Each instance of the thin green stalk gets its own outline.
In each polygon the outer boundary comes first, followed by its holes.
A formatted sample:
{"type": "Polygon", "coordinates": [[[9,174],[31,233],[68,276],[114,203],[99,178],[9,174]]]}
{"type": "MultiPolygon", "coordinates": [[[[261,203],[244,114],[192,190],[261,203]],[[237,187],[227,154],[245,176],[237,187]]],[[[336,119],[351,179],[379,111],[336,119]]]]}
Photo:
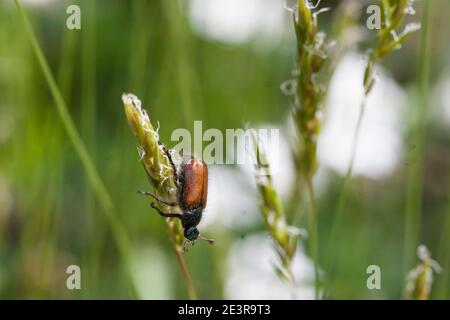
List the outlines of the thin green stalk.
{"type": "Polygon", "coordinates": [[[447,201],[447,206],[439,245],[439,261],[441,262],[443,270],[446,270],[440,275],[440,279],[437,285],[436,292],[437,290],[437,298],[442,299],[448,299],[448,293],[450,277],[449,271],[450,269],[450,250],[449,246],[450,242],[450,192],[447,201]]]}
{"type": "Polygon", "coordinates": [[[336,270],[336,260],[340,250],[339,235],[342,225],[342,218],[348,195],[348,190],[353,172],[354,165],[354,161],[356,157],[358,143],[363,121],[365,110],[366,108],[367,96],[365,96],[361,104],[359,111],[357,122],[352,141],[350,160],[349,166],[347,170],[338,200],[337,208],[331,230],[328,250],[329,264],[327,270],[329,274],[328,276],[331,282],[334,277],[336,270]]]}
{"type": "Polygon", "coordinates": [[[288,203],[286,211],[289,215],[288,214],[289,221],[288,219],[290,225],[296,226],[300,225],[300,223],[303,217],[303,213],[306,211],[304,207],[305,207],[304,202],[302,198],[304,193],[305,186],[304,181],[299,174],[299,169],[296,173],[297,179],[298,182],[294,185],[293,189],[292,194],[288,203]]]}
{"type": "Polygon", "coordinates": [[[401,44],[414,32],[420,27],[416,24],[409,24],[398,34],[401,26],[408,11],[406,10],[409,4],[406,0],[391,1],[381,0],[380,4],[382,11],[382,23],[381,28],[377,34],[377,41],[375,46],[368,59],[364,73],[363,85],[364,89],[364,95],[359,112],[355,133],[353,139],[349,165],[340,194],[335,218],[333,223],[329,245],[329,253],[331,253],[329,261],[329,265],[332,269],[330,275],[330,281],[333,281],[335,270],[335,258],[337,255],[336,242],[340,229],[343,212],[346,204],[348,189],[352,177],[354,165],[362,123],[365,111],[367,99],[375,84],[374,70],[375,66],[383,57],[401,47],[401,44]]]}
{"type": "Polygon", "coordinates": [[[180,268],[185,284],[189,299],[192,300],[197,300],[197,295],[195,287],[190,273],[188,269],[184,258],[180,250],[177,250],[177,242],[173,233],[169,230],[169,235],[172,243],[175,249],[176,258],[180,268]]]}
{"type": "Polygon", "coordinates": [[[63,96],[67,102],[71,100],[72,87],[73,83],[72,79],[74,62],[76,50],[76,45],[78,38],[77,33],[69,30],[65,30],[63,34],[63,42],[61,48],[61,52],[59,68],[58,72],[57,79],[58,84],[63,96]]]}
{"type": "Polygon", "coordinates": [[[129,258],[129,243],[125,232],[115,214],[115,209],[112,200],[91,159],[86,147],[83,142],[71,118],[66,104],[58,87],[38,42],[26,13],[22,5],[20,0],[14,0],[18,9],[21,20],[41,69],[54,100],[59,115],[66,131],[83,165],[92,188],[102,209],[105,218],[110,226],[114,240],[115,241],[126,270],[130,287],[133,297],[137,297],[138,295],[132,279],[129,258]]]}
{"type": "Polygon", "coordinates": [[[155,29],[150,23],[152,20],[148,18],[150,11],[155,8],[150,7],[150,2],[144,1],[132,1],[132,16],[136,18],[131,20],[132,26],[130,38],[130,48],[129,71],[129,87],[139,96],[145,100],[146,84],[147,84],[145,76],[148,72],[146,67],[148,53],[151,45],[150,43],[151,37],[150,30],[155,29]]]}
{"type": "Polygon", "coordinates": [[[189,39],[189,35],[186,30],[182,15],[176,2],[170,1],[164,1],[163,10],[167,17],[169,25],[169,33],[177,40],[169,44],[171,56],[168,56],[168,63],[176,72],[176,84],[179,91],[182,113],[185,123],[190,126],[193,122],[195,118],[195,111],[194,106],[198,103],[194,94],[194,86],[197,80],[188,58],[191,52],[189,39]]]}
{"type": "Polygon", "coordinates": [[[353,173],[354,163],[356,157],[358,144],[364,116],[365,113],[367,100],[368,96],[366,95],[365,95],[361,104],[359,111],[357,122],[352,141],[351,153],[349,167],[348,167],[345,179],[348,182],[351,178],[353,173]]]}
{"type": "MultiPolygon", "coordinates": [[[[59,196],[53,194],[52,190],[57,190],[61,191],[64,187],[63,180],[63,166],[60,162],[60,165],[52,163],[50,176],[54,177],[50,181],[57,186],[48,189],[49,191],[47,195],[52,199],[53,206],[51,210],[51,216],[47,217],[48,220],[49,230],[44,232],[42,230],[38,231],[43,234],[49,235],[49,239],[46,243],[45,250],[45,260],[44,277],[47,283],[51,279],[54,268],[55,259],[58,248],[58,243],[57,228],[59,216],[54,213],[63,210],[63,199],[59,196]]],[[[70,100],[71,94],[73,66],[77,33],[68,31],[64,33],[63,41],[61,47],[60,61],[58,71],[57,82],[62,93],[66,100],[70,100]]],[[[52,148],[48,151],[56,154],[61,151],[62,141],[61,136],[62,126],[54,126],[52,121],[48,119],[48,125],[51,130],[47,139],[43,141],[54,141],[48,145],[52,148]]],[[[56,293],[50,293],[49,298],[54,299],[56,293]]],[[[43,223],[44,227],[47,224],[43,223]]]]}
{"type": "MultiPolygon", "coordinates": [[[[79,33],[68,30],[63,30],[63,38],[61,46],[60,61],[58,66],[57,83],[63,96],[66,101],[71,101],[72,93],[74,64],[77,42],[79,33]]],[[[62,163],[61,166],[57,166],[58,172],[58,177],[56,182],[57,186],[55,190],[59,190],[59,194],[63,194],[64,186],[64,179],[63,175],[64,169],[62,163]]],[[[55,137],[59,137],[58,144],[58,148],[62,149],[63,139],[63,135],[64,135],[62,126],[56,126],[57,133],[53,133],[55,137]]],[[[55,212],[61,212],[64,208],[64,200],[60,195],[56,199],[55,212]]],[[[60,223],[62,217],[56,214],[54,218],[55,242],[59,241],[56,232],[57,227],[60,223]]],[[[53,250],[51,258],[53,262],[56,254],[56,250],[53,250]]],[[[81,294],[81,298],[85,294],[84,289],[81,294]]],[[[56,298],[56,296],[52,296],[49,298],[56,298]]],[[[58,245],[54,246],[57,250],[58,245]]],[[[51,170],[54,171],[55,167],[51,170]]]]}
{"type": "Polygon", "coordinates": [[[94,150],[95,143],[96,105],[96,79],[97,75],[96,70],[96,48],[95,43],[96,39],[95,30],[95,1],[89,1],[87,7],[83,10],[85,22],[89,22],[83,27],[83,31],[81,37],[82,43],[81,58],[81,117],[82,121],[81,126],[81,133],[87,146],[91,150],[91,158],[95,159],[94,150]]]}
{"type": "Polygon", "coordinates": [[[189,299],[192,300],[196,300],[197,298],[196,290],[195,289],[192,278],[187,268],[186,262],[179,251],[175,251],[176,253],[177,260],[181,270],[186,286],[188,293],[189,299]]]}
{"type": "MultiPolygon", "coordinates": [[[[95,1],[89,1],[83,9],[84,19],[83,31],[81,35],[81,120],[82,118],[80,132],[90,153],[91,158],[95,166],[96,156],[96,110],[97,104],[96,85],[97,79],[96,54],[95,1]]],[[[96,292],[98,286],[101,258],[101,252],[104,242],[104,235],[105,231],[102,224],[95,218],[96,204],[88,179],[85,179],[84,198],[84,209],[87,214],[87,240],[90,244],[85,253],[85,259],[90,267],[89,274],[89,283],[91,283],[92,292],[96,292]]]]}
{"type": "Polygon", "coordinates": [[[415,251],[420,243],[422,200],[422,183],[423,157],[425,140],[427,103],[429,96],[429,68],[430,58],[429,15],[429,0],[423,2],[422,28],[421,37],[419,65],[419,78],[420,94],[413,121],[413,130],[412,135],[415,146],[412,150],[409,158],[416,162],[411,164],[408,171],[407,202],[405,221],[405,225],[404,268],[406,273],[414,264],[415,256],[415,251]]]}
{"type": "Polygon", "coordinates": [[[319,299],[320,283],[319,263],[318,246],[318,233],[317,214],[315,200],[314,191],[312,181],[310,177],[307,182],[307,188],[309,197],[308,206],[308,222],[309,238],[310,254],[313,259],[314,267],[315,299],[317,300],[319,299]]]}
{"type": "MultiPolygon", "coordinates": [[[[41,199],[41,209],[38,213],[39,218],[35,225],[36,227],[34,239],[40,239],[37,241],[42,241],[42,235],[45,235],[45,246],[42,247],[42,283],[50,284],[55,270],[55,258],[58,246],[55,220],[56,216],[55,212],[58,207],[58,202],[60,202],[60,196],[56,191],[60,189],[56,186],[61,184],[63,172],[61,163],[47,163],[48,168],[47,185],[48,187],[41,199]]],[[[44,138],[46,142],[47,154],[54,156],[61,150],[61,134],[60,136],[61,127],[53,125],[51,118],[47,114],[46,119],[46,123],[43,129],[45,133],[44,138]]],[[[53,293],[45,288],[40,288],[39,296],[51,298],[53,293]]]]}

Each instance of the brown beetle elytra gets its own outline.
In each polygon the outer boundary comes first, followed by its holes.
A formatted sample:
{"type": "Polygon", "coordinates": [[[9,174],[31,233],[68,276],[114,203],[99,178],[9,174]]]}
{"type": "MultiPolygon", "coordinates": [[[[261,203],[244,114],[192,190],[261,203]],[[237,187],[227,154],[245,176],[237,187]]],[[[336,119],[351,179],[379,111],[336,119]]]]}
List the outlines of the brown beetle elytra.
{"type": "Polygon", "coordinates": [[[204,161],[200,161],[191,156],[184,156],[181,166],[181,173],[180,180],[181,190],[179,200],[179,206],[184,211],[189,211],[199,209],[203,210],[206,206],[208,186],[208,168],[204,161]]]}

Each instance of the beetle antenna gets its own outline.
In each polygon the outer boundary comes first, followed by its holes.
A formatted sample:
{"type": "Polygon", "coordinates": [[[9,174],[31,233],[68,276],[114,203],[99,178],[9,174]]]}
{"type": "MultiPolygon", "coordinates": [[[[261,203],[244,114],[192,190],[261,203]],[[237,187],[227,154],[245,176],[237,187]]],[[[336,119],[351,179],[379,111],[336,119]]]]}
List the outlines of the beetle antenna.
{"type": "Polygon", "coordinates": [[[206,241],[211,245],[213,245],[215,241],[214,239],[209,239],[204,237],[200,235],[199,234],[199,238],[206,241]]]}

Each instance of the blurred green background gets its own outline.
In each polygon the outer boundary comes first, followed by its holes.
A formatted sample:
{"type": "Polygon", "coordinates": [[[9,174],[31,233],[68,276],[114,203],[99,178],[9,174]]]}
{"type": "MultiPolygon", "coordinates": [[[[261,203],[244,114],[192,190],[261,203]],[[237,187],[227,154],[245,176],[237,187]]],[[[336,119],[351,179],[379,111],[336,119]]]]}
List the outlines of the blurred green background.
{"type": "MultiPolygon", "coordinates": [[[[153,1],[135,0],[23,1],[36,35],[75,123],[115,206],[114,212],[128,240],[132,275],[130,279],[111,233],[111,229],[89,183],[85,170],[64,129],[13,0],[0,0],[0,298],[133,298],[129,282],[135,283],[140,298],[176,299],[188,297],[168,237],[165,223],[135,191],[150,189],[138,159],[135,141],[128,127],[121,103],[121,93],[130,91],[138,96],[155,124],[159,122],[161,140],[172,146],[169,135],[177,128],[193,129],[193,120],[203,120],[203,128],[238,128],[268,124],[287,130],[286,120],[290,114],[290,100],[281,93],[280,84],[290,77],[295,61],[295,40],[289,13],[283,9],[283,1],[252,0],[245,4],[233,1],[214,9],[221,1],[153,1]],[[67,290],[65,269],[72,264],[80,265],[82,272],[82,290],[67,290]],[[67,30],[66,7],[75,3],[81,7],[81,30],[67,30]],[[221,33],[213,28],[215,23],[236,30],[221,33]],[[273,8],[280,8],[279,21],[274,18],[273,8]],[[208,16],[216,18],[222,11],[225,18],[208,20],[208,16]],[[226,14],[237,19],[226,22],[226,14]]],[[[406,271],[414,266],[404,264],[408,188],[417,188],[419,197],[412,199],[420,218],[410,223],[418,242],[426,244],[444,270],[436,276],[431,298],[449,298],[450,234],[450,97],[447,92],[450,88],[450,45],[448,41],[450,2],[442,0],[430,0],[430,65],[429,96],[426,102],[426,131],[424,152],[417,155],[411,136],[417,107],[420,103],[420,31],[409,39],[403,48],[383,61],[384,68],[406,93],[407,109],[401,116],[402,136],[407,152],[392,172],[380,178],[354,177],[340,235],[341,248],[338,255],[334,298],[364,299],[401,298],[406,271]],[[366,286],[366,267],[373,263],[382,268],[382,290],[368,290],[366,286]],[[409,170],[420,163],[420,179],[411,182],[409,170]]],[[[243,228],[234,228],[218,222],[207,226],[206,233],[217,239],[214,247],[199,242],[185,257],[199,297],[211,299],[243,297],[228,283],[233,271],[228,260],[235,244],[251,235],[265,232],[263,222],[258,221],[243,228]]],[[[328,241],[343,177],[337,170],[325,169],[328,173],[317,197],[321,261],[326,261],[328,241]]],[[[336,5],[345,1],[322,1],[321,7],[331,6],[332,11],[319,16],[321,28],[333,39],[336,5]]],[[[373,42],[373,34],[366,30],[365,39],[356,46],[363,53],[373,42]]],[[[423,1],[418,1],[415,19],[420,20],[423,1]]],[[[364,27],[366,16],[363,7],[358,23],[364,27]]]]}

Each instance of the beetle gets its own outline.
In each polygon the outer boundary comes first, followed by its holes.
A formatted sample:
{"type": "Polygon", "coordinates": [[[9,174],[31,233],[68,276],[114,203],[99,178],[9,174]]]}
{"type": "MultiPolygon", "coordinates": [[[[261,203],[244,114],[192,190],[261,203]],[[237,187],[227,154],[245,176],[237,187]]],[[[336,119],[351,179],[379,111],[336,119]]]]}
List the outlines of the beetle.
{"type": "Polygon", "coordinates": [[[153,201],[151,205],[163,218],[176,218],[180,219],[184,232],[184,236],[186,240],[183,248],[185,252],[188,241],[194,243],[197,238],[204,240],[213,245],[214,240],[202,237],[198,231],[197,226],[200,222],[207,203],[208,183],[208,168],[205,162],[191,155],[184,155],[178,171],[172,159],[172,157],[168,149],[164,144],[160,143],[168,159],[173,170],[174,181],[177,189],[177,200],[173,202],[162,199],[150,192],[138,191],[144,195],[149,196],[159,202],[172,207],[179,207],[181,213],[163,212],[153,201]]]}

